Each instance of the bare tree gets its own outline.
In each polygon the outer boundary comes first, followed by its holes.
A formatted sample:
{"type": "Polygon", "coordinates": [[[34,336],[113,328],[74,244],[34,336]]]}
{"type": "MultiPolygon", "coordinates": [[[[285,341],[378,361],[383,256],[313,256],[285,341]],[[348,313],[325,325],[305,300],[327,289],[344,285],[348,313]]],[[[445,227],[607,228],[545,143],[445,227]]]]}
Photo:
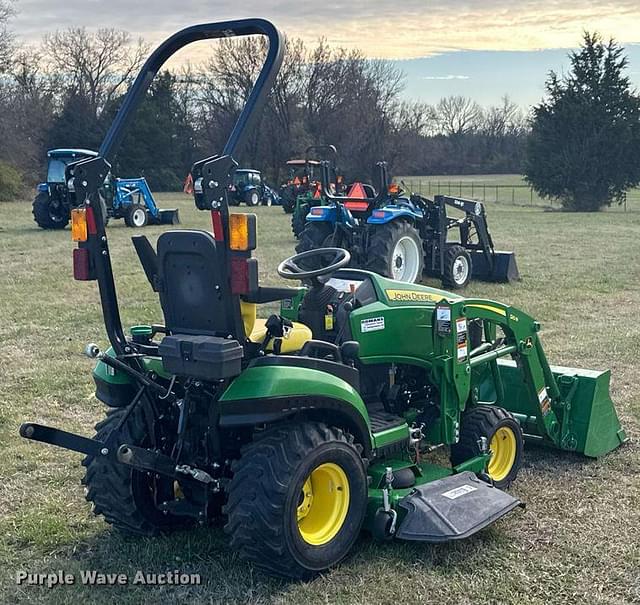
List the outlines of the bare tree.
{"type": "Polygon", "coordinates": [[[458,136],[466,134],[476,129],[479,125],[482,115],[482,109],[479,104],[469,98],[461,96],[450,96],[440,100],[436,109],[442,132],[446,135],[451,136],[458,136]]]}
{"type": "Polygon", "coordinates": [[[13,34],[8,30],[7,26],[8,22],[14,13],[14,8],[12,0],[0,0],[0,73],[8,69],[11,60],[11,56],[14,44],[13,34]]]}
{"type": "Polygon", "coordinates": [[[111,29],[100,29],[93,33],[88,32],[85,28],[71,28],[46,35],[42,46],[54,69],[63,75],[73,93],[86,99],[96,116],[121,92],[124,85],[129,82],[139,69],[148,52],[148,46],[139,38],[135,43],[128,32],[111,29]]]}

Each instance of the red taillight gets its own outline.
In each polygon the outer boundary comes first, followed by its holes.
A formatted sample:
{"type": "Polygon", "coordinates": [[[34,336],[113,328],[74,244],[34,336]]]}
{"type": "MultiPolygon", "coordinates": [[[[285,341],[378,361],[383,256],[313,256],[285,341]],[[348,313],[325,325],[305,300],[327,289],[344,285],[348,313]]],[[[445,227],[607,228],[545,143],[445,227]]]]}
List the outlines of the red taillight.
{"type": "Polygon", "coordinates": [[[89,250],[85,248],[77,248],[73,250],[73,275],[75,280],[83,281],[87,281],[91,280],[89,257],[89,250]]]}
{"type": "Polygon", "coordinates": [[[367,202],[361,202],[349,201],[344,204],[347,209],[355,211],[365,211],[369,208],[369,203],[367,202]]]}
{"type": "Polygon", "coordinates": [[[231,293],[235,295],[240,294],[249,294],[249,266],[246,258],[231,258],[231,293]]]}
{"type": "Polygon", "coordinates": [[[224,233],[222,224],[222,220],[220,211],[216,210],[211,210],[212,221],[213,233],[215,241],[224,241],[224,233]]]}
{"type": "MultiPolygon", "coordinates": [[[[92,208],[88,207],[86,210],[86,218],[89,235],[97,235],[97,229],[94,212],[92,208]]],[[[107,217],[103,217],[103,221],[104,219],[107,217]]]]}

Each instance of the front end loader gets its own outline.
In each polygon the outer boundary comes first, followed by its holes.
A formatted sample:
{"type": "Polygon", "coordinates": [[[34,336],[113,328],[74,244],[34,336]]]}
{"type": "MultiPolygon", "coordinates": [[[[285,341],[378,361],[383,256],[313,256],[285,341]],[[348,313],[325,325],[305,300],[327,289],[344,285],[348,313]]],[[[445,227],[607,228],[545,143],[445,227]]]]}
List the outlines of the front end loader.
{"type": "MultiPolygon", "coordinates": [[[[463,289],[471,279],[496,282],[513,282],[520,278],[514,252],[496,251],[488,226],[485,207],[481,202],[457,197],[438,195],[431,200],[416,194],[406,194],[399,185],[390,181],[385,162],[378,162],[378,194],[367,197],[342,196],[323,188],[323,206],[311,208],[305,219],[305,227],[296,248],[298,252],[313,249],[325,243],[346,248],[351,252],[353,266],[364,268],[401,281],[419,282],[424,275],[439,278],[446,289],[463,289]],[[448,214],[453,208],[454,216],[448,214]]],[[[327,174],[328,166],[323,166],[323,175],[327,174]]]]}
{"type": "Polygon", "coordinates": [[[269,574],[301,580],[333,567],[347,556],[363,528],[378,538],[441,542],[466,538],[519,507],[519,499],[505,491],[518,475],[526,439],[589,456],[603,456],[626,440],[608,393],[609,373],[549,367],[540,342],[540,325],[522,310],[489,300],[461,297],[445,291],[387,279],[371,272],[349,268],[350,254],[344,249],[323,247],[286,258],[276,269],[282,278],[302,282],[294,288],[259,285],[257,260],[251,257],[258,237],[255,214],[229,214],[228,191],[237,164],[234,159],[266,98],[282,61],[283,38],[272,24],[259,18],[193,26],[174,35],[153,53],[132,86],[96,158],[76,163],[71,169],[79,204],[72,212],[74,278],[97,281],[110,348],[104,351],[90,343],[85,353],[97,361],[93,374],[97,397],[108,407],[92,438],[34,423],[22,424],[22,437],[84,453],[86,496],[97,514],[125,534],[148,536],[187,527],[221,522],[238,554],[269,574]],[[260,34],[269,38],[266,60],[250,96],[222,152],[194,164],[192,172],[196,208],[211,213],[212,231],[179,229],[162,232],[155,248],[143,234],[131,238],[150,286],[159,296],[164,322],[153,325],[136,325],[126,334],[121,322],[99,189],[124,130],[155,74],[174,52],[196,40],[260,34]],[[281,300],[281,312],[259,320],[257,306],[281,300]]]}

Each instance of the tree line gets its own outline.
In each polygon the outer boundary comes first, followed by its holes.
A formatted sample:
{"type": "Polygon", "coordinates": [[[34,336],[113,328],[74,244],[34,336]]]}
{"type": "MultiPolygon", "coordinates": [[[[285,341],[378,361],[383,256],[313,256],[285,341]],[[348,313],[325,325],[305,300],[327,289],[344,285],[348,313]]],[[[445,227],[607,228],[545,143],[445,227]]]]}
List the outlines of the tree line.
{"type": "MultiPolygon", "coordinates": [[[[560,200],[566,210],[595,210],[625,199],[626,191],[640,182],[640,98],[626,73],[628,62],[621,45],[585,31],[580,49],[569,53],[570,69],[561,77],[550,71],[545,96],[528,115],[506,96],[496,106],[484,107],[466,96],[449,96],[432,105],[404,98],[405,74],[394,62],[368,59],[360,51],[331,47],[324,39],[311,46],[296,38],[286,38],[285,58],[266,105],[238,159],[242,166],[261,170],[273,186],[285,176],[285,160],[302,156],[307,145],[332,144],[338,148],[337,168],[349,180],[371,180],[374,163],[384,159],[394,175],[521,173],[542,197],[560,200]]],[[[15,197],[43,177],[47,148],[78,147],[97,149],[127,90],[149,52],[148,44],[124,31],[106,28],[91,32],[79,27],[46,34],[37,47],[20,47],[7,26],[12,16],[13,0],[0,0],[0,200],[15,197]]],[[[222,39],[204,60],[161,73],[152,84],[114,160],[114,173],[123,177],[146,176],[155,190],[179,190],[193,161],[220,151],[251,91],[267,49],[263,38],[222,39]]]]}
{"type": "MultiPolygon", "coordinates": [[[[262,170],[273,184],[284,178],[286,159],[302,156],[307,145],[333,143],[338,149],[338,168],[350,179],[370,179],[373,165],[384,159],[395,172],[409,175],[517,171],[521,168],[526,124],[522,111],[506,98],[499,106],[484,108],[464,97],[445,97],[435,106],[403,99],[404,73],[389,61],[367,59],[358,51],[332,48],[323,40],[310,47],[294,37],[286,40],[285,60],[266,107],[239,158],[242,165],[262,170]]],[[[42,178],[47,149],[58,147],[97,148],[150,48],[141,40],[134,40],[128,32],[106,29],[90,32],[80,27],[47,34],[37,48],[18,48],[10,38],[0,42],[0,142],[0,161],[13,167],[29,185],[42,178]]],[[[145,175],[154,189],[179,189],[193,160],[219,151],[251,90],[266,50],[262,38],[223,39],[205,61],[158,74],[139,110],[115,160],[114,170],[120,177],[145,175]]]]}

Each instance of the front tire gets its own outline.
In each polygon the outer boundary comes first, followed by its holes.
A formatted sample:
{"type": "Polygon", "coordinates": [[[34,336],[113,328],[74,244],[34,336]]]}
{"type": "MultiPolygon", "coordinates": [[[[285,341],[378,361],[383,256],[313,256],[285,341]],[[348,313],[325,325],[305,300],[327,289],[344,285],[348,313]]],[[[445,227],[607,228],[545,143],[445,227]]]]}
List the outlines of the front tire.
{"type": "Polygon", "coordinates": [[[241,458],[232,465],[234,475],[230,484],[226,511],[229,518],[224,530],[231,535],[231,545],[241,556],[269,574],[292,579],[308,578],[337,564],[347,555],[360,533],[367,506],[367,479],[364,462],[352,438],[339,429],[320,423],[306,423],[272,428],[243,449],[241,458]]]}
{"type": "Polygon", "coordinates": [[[33,201],[32,210],[35,222],[43,229],[64,229],[69,222],[70,218],[69,210],[61,202],[55,207],[48,192],[40,192],[33,201]]]}
{"type": "Polygon", "coordinates": [[[144,228],[148,223],[148,213],[145,207],[139,204],[132,204],[127,210],[125,216],[125,223],[128,227],[135,228],[144,228]]]}
{"type": "Polygon", "coordinates": [[[258,192],[255,190],[250,190],[246,195],[245,199],[247,206],[253,207],[258,206],[260,200],[258,192]]]}
{"type": "MultiPolygon", "coordinates": [[[[107,522],[123,533],[137,535],[150,536],[186,525],[184,519],[171,515],[165,515],[156,508],[153,499],[154,491],[161,490],[164,495],[174,491],[174,485],[171,479],[155,479],[147,474],[133,469],[108,457],[97,457],[87,456],[81,464],[86,467],[86,473],[82,481],[85,486],[85,497],[93,506],[94,514],[103,516],[107,522]]],[[[113,430],[117,430],[114,451],[121,445],[125,443],[142,447],[149,447],[143,410],[138,406],[129,416],[122,426],[118,427],[128,408],[119,408],[108,411],[106,418],[96,425],[96,440],[105,441],[113,430]]]]}
{"type": "Polygon", "coordinates": [[[472,273],[472,262],[469,252],[463,247],[459,245],[452,245],[447,248],[444,254],[444,273],[442,276],[442,283],[445,288],[456,289],[462,289],[469,283],[472,273]]]}
{"type": "Polygon", "coordinates": [[[416,228],[405,220],[398,220],[375,227],[371,235],[367,249],[367,256],[366,269],[395,280],[413,283],[420,281],[424,266],[424,255],[421,238],[416,228]]]}
{"type": "Polygon", "coordinates": [[[488,405],[480,405],[467,412],[462,416],[459,442],[451,447],[451,462],[453,467],[481,454],[479,442],[484,436],[492,453],[487,469],[487,473],[497,487],[503,489],[509,486],[516,478],[522,462],[522,455],[524,444],[522,429],[511,413],[500,407],[488,405]]]}

